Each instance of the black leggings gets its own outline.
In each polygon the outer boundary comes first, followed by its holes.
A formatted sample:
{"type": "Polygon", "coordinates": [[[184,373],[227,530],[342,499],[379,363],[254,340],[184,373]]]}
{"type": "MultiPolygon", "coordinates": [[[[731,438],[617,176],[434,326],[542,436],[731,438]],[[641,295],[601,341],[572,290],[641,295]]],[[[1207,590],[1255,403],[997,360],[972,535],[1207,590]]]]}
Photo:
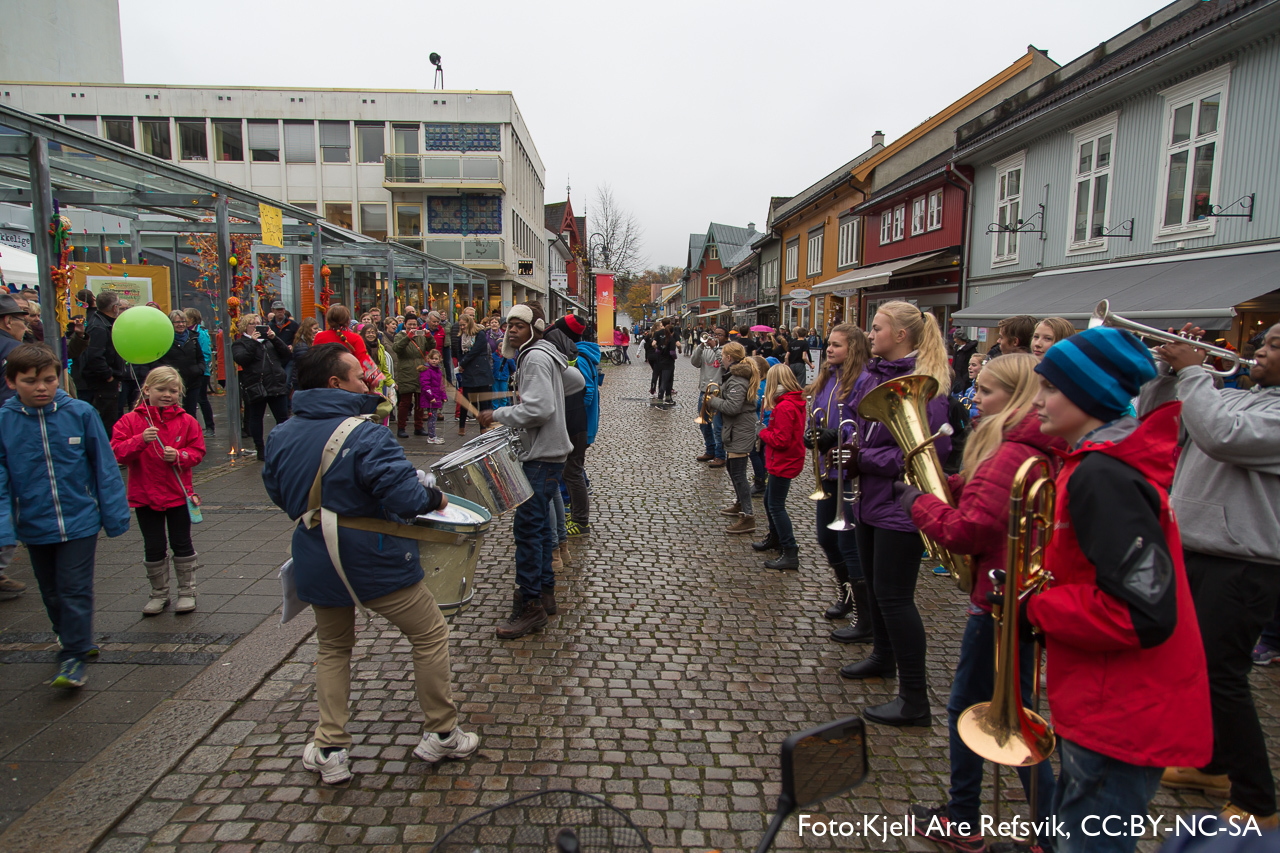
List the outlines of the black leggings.
{"type": "Polygon", "coordinates": [[[897,659],[899,695],[913,708],[927,707],[926,667],[926,634],[914,597],[920,563],[924,550],[919,532],[900,532],[859,524],[856,533],[861,565],[867,584],[869,609],[871,613],[874,638],[873,655],[880,659],[897,659]]]}
{"type": "Polygon", "coordinates": [[[751,494],[751,488],[747,476],[748,456],[731,457],[727,461],[727,469],[736,494],[736,499],[742,514],[750,516],[754,516],[751,494]]]}
{"type": "MultiPolygon", "coordinates": [[[[469,386],[461,389],[468,400],[474,400],[475,396],[492,390],[491,386],[469,386]]],[[[470,413],[468,409],[458,404],[458,418],[460,426],[464,426],[470,413]]],[[[473,403],[478,411],[492,410],[492,400],[486,399],[477,401],[473,403]]]]}
{"type": "MultiPolygon", "coordinates": [[[[823,480],[824,491],[829,497],[816,503],[815,507],[816,523],[816,537],[819,545],[836,574],[837,581],[841,584],[852,581],[861,581],[863,577],[855,529],[844,531],[831,530],[828,526],[836,517],[837,499],[836,482],[832,479],[823,480]]],[[[839,505],[842,509],[846,519],[853,522],[848,502],[841,501],[839,505]]],[[[850,487],[846,481],[845,488],[846,495],[850,487]]]]}
{"type": "Polygon", "coordinates": [[[257,450],[261,452],[264,446],[264,419],[266,409],[269,405],[277,426],[288,419],[288,402],[286,396],[282,394],[252,400],[245,403],[245,416],[249,433],[257,450]]]}
{"type": "Polygon", "coordinates": [[[188,398],[184,402],[184,408],[192,417],[196,416],[197,407],[203,416],[205,428],[210,430],[214,429],[214,420],[212,407],[208,397],[208,385],[206,379],[200,380],[196,388],[188,391],[188,398]]]}
{"type": "Polygon", "coordinates": [[[145,560],[149,562],[155,562],[165,559],[168,546],[172,546],[173,556],[178,557],[192,556],[195,552],[191,537],[191,523],[188,507],[184,504],[167,510],[158,510],[147,507],[135,507],[140,532],[143,536],[145,560]],[[166,543],[166,525],[168,532],[168,540],[166,543]]]}

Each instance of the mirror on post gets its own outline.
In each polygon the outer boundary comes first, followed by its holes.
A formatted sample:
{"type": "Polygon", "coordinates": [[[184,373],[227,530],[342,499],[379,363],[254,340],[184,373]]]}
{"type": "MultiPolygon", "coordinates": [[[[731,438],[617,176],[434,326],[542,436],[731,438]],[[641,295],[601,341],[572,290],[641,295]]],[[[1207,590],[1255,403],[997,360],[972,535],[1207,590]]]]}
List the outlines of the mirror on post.
{"type": "Polygon", "coordinates": [[[859,716],[852,716],[792,735],[785,740],[781,749],[781,791],[776,812],[756,851],[762,853],[768,849],[788,816],[796,809],[814,805],[852,789],[861,783],[867,775],[867,750],[864,721],[859,716]]]}

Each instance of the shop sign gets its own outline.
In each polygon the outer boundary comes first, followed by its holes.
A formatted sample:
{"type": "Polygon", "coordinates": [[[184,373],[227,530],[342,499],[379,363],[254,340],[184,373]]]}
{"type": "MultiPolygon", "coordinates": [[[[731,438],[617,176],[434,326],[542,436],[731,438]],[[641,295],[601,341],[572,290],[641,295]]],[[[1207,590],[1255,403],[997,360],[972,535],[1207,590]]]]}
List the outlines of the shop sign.
{"type": "Polygon", "coordinates": [[[32,236],[29,232],[0,228],[0,246],[7,245],[28,252],[32,252],[32,236]]]}
{"type": "Polygon", "coordinates": [[[810,306],[810,301],[807,299],[793,299],[790,304],[792,308],[805,308],[810,306]]]}
{"type": "Polygon", "coordinates": [[[789,294],[794,299],[806,299],[811,295],[811,291],[807,289],[792,289],[789,294]]]}

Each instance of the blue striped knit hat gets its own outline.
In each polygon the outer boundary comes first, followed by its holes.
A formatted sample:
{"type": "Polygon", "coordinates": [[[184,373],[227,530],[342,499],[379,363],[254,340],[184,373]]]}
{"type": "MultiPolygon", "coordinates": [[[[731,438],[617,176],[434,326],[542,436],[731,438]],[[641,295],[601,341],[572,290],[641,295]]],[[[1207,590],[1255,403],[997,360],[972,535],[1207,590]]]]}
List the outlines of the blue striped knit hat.
{"type": "Polygon", "coordinates": [[[1156,368],[1150,352],[1135,335],[1127,331],[1108,327],[1095,327],[1059,341],[1049,349],[1035,370],[1065,394],[1070,401],[1089,415],[1104,421],[1111,421],[1123,415],[1143,384],[1156,377],[1156,368]]]}

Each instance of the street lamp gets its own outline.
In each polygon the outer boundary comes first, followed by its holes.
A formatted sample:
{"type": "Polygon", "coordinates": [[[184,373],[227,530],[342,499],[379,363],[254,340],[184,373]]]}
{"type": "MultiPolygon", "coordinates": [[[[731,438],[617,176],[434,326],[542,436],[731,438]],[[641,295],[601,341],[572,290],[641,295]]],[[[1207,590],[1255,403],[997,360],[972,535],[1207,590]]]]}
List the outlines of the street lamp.
{"type": "Polygon", "coordinates": [[[597,316],[597,290],[595,273],[596,261],[596,253],[598,249],[603,260],[604,268],[609,268],[609,253],[607,241],[603,234],[597,232],[590,235],[588,241],[589,289],[588,300],[589,314],[592,325],[596,326],[597,316]]]}

